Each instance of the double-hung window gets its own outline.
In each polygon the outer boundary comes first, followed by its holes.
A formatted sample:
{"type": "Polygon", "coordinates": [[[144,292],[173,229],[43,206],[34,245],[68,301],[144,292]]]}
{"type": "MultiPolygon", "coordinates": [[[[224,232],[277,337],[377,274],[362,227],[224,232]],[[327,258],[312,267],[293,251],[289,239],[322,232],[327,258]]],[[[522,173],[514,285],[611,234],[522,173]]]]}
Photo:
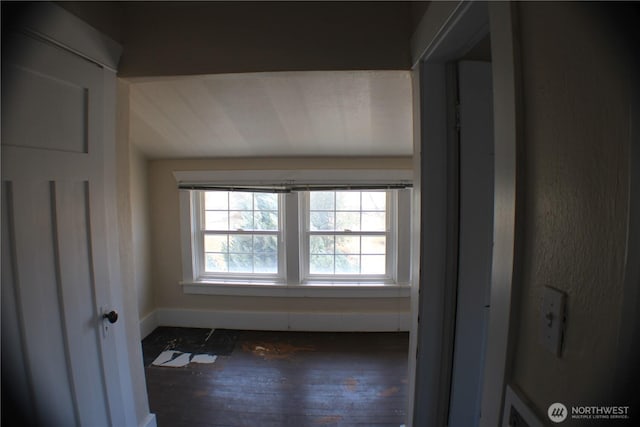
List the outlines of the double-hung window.
{"type": "Polygon", "coordinates": [[[288,289],[313,285],[353,287],[357,286],[408,285],[410,260],[410,190],[406,182],[385,184],[320,183],[306,181],[303,185],[291,180],[265,183],[257,180],[246,185],[215,181],[195,184],[183,184],[177,175],[181,190],[184,284],[201,287],[211,285],[233,286],[271,284],[284,286],[288,289]]]}
{"type": "Polygon", "coordinates": [[[333,281],[340,279],[348,281],[355,280],[368,280],[373,281],[389,279],[391,268],[390,256],[393,252],[389,246],[392,224],[391,205],[392,191],[313,191],[303,193],[304,253],[304,278],[333,281]]]}
{"type": "Polygon", "coordinates": [[[278,279],[282,272],[282,236],[281,197],[277,193],[229,191],[199,191],[194,194],[194,224],[197,230],[197,239],[195,247],[199,278],[254,279],[278,279]]]}

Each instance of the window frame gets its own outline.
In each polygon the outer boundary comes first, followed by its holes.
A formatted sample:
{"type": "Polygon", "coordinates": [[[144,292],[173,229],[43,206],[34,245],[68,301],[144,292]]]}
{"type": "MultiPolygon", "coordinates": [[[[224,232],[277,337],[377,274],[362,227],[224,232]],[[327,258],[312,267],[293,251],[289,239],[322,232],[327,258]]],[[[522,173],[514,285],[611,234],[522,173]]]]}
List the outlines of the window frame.
{"type": "MultiPolygon", "coordinates": [[[[206,190],[193,190],[192,199],[192,232],[196,239],[192,242],[194,271],[198,281],[204,281],[247,282],[285,283],[284,242],[284,201],[282,195],[278,193],[278,231],[242,230],[206,230],[204,214],[205,210],[204,198],[206,190]],[[208,234],[249,235],[276,235],[278,247],[277,254],[277,273],[208,272],[205,271],[205,262],[204,237],[208,234]]],[[[226,209],[231,213],[231,209],[226,209]]]]}
{"type": "Polygon", "coordinates": [[[310,231],[310,198],[311,192],[302,192],[299,202],[299,225],[300,254],[299,259],[301,283],[305,284],[324,283],[342,283],[395,284],[397,276],[395,259],[397,258],[397,207],[398,199],[396,190],[356,190],[361,192],[368,191],[382,191],[386,192],[385,221],[386,225],[384,232],[350,231],[310,231]],[[384,235],[386,239],[385,260],[385,273],[376,275],[358,274],[314,274],[310,272],[310,239],[311,235],[357,236],[376,235],[384,235]]]}
{"type": "Polygon", "coordinates": [[[411,281],[411,237],[412,171],[408,169],[363,169],[359,170],[327,169],[293,170],[173,171],[179,189],[180,233],[182,248],[182,279],[179,283],[185,294],[266,296],[281,297],[408,297],[411,281]],[[300,192],[296,191],[281,194],[280,215],[282,239],[278,249],[283,252],[279,257],[279,277],[246,277],[210,275],[200,278],[198,262],[195,257],[198,248],[194,247],[198,234],[193,228],[195,211],[193,200],[196,189],[239,189],[263,191],[265,187],[281,188],[283,183],[287,185],[330,187],[334,186],[357,189],[366,188],[371,184],[384,188],[410,187],[391,192],[397,197],[392,209],[397,228],[390,242],[395,246],[395,254],[392,258],[392,267],[388,280],[366,281],[361,278],[353,280],[332,277],[325,280],[305,280],[301,259],[303,247],[303,232],[299,227],[301,219],[300,192]]]}

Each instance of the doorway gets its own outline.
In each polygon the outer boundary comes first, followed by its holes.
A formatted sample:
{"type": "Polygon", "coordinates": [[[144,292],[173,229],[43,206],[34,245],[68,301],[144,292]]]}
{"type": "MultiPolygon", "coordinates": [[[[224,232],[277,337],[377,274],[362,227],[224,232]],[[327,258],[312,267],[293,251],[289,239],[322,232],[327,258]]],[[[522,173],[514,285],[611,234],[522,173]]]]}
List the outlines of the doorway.
{"type": "Polygon", "coordinates": [[[455,404],[452,392],[458,370],[455,361],[455,351],[464,341],[456,327],[456,314],[459,285],[459,245],[463,240],[460,216],[460,169],[459,157],[456,122],[456,82],[450,69],[490,33],[491,59],[491,75],[493,80],[494,166],[492,187],[494,191],[493,220],[489,231],[492,236],[491,257],[483,261],[483,267],[491,272],[486,325],[485,359],[476,370],[480,376],[474,397],[482,415],[477,425],[486,426],[500,425],[507,364],[515,217],[515,171],[516,115],[512,4],[472,3],[460,4],[433,37],[417,65],[420,84],[420,181],[421,201],[420,228],[421,232],[419,294],[414,296],[418,304],[417,322],[412,330],[417,340],[416,376],[413,410],[413,425],[446,425],[449,421],[449,408],[455,404]]]}

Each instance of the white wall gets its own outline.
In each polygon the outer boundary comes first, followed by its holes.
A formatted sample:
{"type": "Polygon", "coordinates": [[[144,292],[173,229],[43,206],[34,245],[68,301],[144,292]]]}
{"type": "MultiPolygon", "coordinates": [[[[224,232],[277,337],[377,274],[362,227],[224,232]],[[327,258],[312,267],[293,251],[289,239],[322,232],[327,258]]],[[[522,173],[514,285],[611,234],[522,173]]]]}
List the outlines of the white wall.
{"type": "Polygon", "coordinates": [[[172,171],[200,170],[283,169],[376,168],[411,169],[411,157],[374,159],[358,158],[298,158],[294,159],[286,158],[193,160],[150,160],[148,177],[150,201],[151,247],[151,278],[153,283],[155,306],[159,313],[173,313],[177,310],[189,311],[196,310],[201,314],[221,312],[231,313],[256,312],[267,314],[282,313],[337,313],[409,315],[409,298],[317,298],[202,295],[184,294],[180,285],[182,278],[179,202],[179,192],[172,171]]]}
{"type": "Polygon", "coordinates": [[[139,208],[141,196],[137,196],[138,201],[134,206],[131,195],[140,189],[140,185],[132,185],[132,179],[136,178],[139,174],[137,166],[139,159],[131,158],[132,150],[129,144],[129,99],[128,84],[119,79],[117,87],[116,151],[117,189],[117,200],[119,235],[120,262],[124,299],[127,330],[127,340],[129,351],[129,362],[131,366],[139,369],[132,369],[133,396],[134,400],[138,425],[151,425],[153,419],[149,412],[146,384],[142,362],[141,338],[139,328],[139,295],[147,293],[139,290],[140,286],[150,286],[148,280],[144,283],[139,282],[145,277],[137,262],[141,259],[138,255],[145,243],[139,238],[145,234],[140,232],[138,227],[145,227],[139,217],[134,220],[133,207],[139,208]]]}
{"type": "Polygon", "coordinates": [[[130,195],[132,226],[134,277],[134,281],[137,297],[139,317],[143,318],[151,313],[155,306],[151,278],[150,279],[151,266],[150,227],[149,219],[148,174],[148,162],[145,156],[132,143],[129,148],[130,160],[129,168],[130,172],[130,195]]]}
{"type": "Polygon", "coordinates": [[[518,4],[521,41],[524,142],[521,154],[521,191],[519,195],[521,227],[520,243],[517,255],[520,273],[517,283],[520,296],[516,316],[519,326],[511,381],[522,390],[545,420],[547,407],[554,402],[583,405],[628,404],[620,396],[612,402],[620,388],[614,379],[618,345],[631,337],[620,336],[628,207],[629,152],[631,119],[631,52],[619,37],[615,22],[609,19],[604,4],[523,2],[518,4]],[[544,286],[553,286],[567,294],[567,321],[564,350],[559,359],[539,344],[540,304],[544,286]]]}

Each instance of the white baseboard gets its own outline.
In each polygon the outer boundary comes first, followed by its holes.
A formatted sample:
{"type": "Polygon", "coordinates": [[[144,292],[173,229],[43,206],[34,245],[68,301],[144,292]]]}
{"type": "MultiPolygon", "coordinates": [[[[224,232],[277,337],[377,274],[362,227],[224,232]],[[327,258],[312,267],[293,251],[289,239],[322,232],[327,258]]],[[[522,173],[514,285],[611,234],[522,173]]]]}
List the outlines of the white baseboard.
{"type": "Polygon", "coordinates": [[[148,414],[146,418],[140,423],[139,427],[157,427],[157,423],[155,414],[148,414]]]}
{"type": "Polygon", "coordinates": [[[151,333],[158,325],[158,321],[156,311],[152,311],[152,312],[140,320],[139,324],[140,330],[140,334],[142,340],[151,333]]]}
{"type": "Polygon", "coordinates": [[[158,326],[198,327],[218,329],[293,331],[353,332],[384,332],[409,331],[410,325],[410,312],[354,313],[304,312],[289,313],[285,312],[241,311],[220,311],[176,309],[160,308],[141,320],[140,325],[142,338],[147,335],[158,326]],[[145,335],[142,331],[148,331],[145,335]]]}

